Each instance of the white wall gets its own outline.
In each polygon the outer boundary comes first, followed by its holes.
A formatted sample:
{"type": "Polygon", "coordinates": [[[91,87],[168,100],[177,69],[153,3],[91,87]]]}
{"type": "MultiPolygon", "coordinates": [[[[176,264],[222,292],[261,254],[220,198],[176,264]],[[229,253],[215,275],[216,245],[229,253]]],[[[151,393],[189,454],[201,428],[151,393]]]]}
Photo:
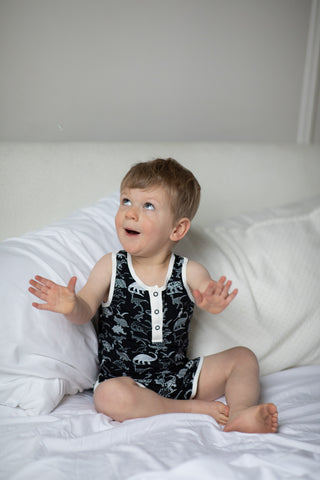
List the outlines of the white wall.
{"type": "MultiPolygon", "coordinates": [[[[72,141],[189,140],[269,142],[292,142],[296,140],[311,7],[311,0],[0,0],[0,140],[37,141],[72,141]]],[[[320,116],[318,108],[315,138],[320,142],[320,116]]]]}

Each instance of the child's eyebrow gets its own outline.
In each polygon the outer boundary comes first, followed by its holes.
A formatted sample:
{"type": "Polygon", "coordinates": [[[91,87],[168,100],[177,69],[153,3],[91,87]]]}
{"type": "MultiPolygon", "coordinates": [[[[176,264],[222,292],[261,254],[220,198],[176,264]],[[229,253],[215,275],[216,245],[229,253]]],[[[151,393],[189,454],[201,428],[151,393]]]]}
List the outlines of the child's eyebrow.
{"type": "Polygon", "coordinates": [[[130,196],[128,192],[126,191],[122,191],[124,192],[120,192],[120,196],[121,198],[125,197],[129,197],[130,196]]]}

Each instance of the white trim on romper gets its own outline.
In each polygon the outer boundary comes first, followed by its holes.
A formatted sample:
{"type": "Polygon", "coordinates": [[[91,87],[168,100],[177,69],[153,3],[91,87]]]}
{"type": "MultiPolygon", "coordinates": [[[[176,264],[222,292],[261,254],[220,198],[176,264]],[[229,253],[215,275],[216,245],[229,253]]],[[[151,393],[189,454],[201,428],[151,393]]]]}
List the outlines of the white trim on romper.
{"type": "MultiPolygon", "coordinates": [[[[96,388],[101,384],[108,380],[108,379],[101,381],[100,383],[99,380],[96,381],[93,387],[93,392],[95,392],[96,388]]],[[[144,385],[134,380],[134,381],[139,387],[146,388],[148,388],[144,386],[144,385]]],[[[123,378],[121,377],[114,377],[117,378],[123,378]]]]}
{"type": "Polygon", "coordinates": [[[188,285],[187,280],[187,273],[186,273],[188,261],[189,261],[188,258],[184,257],[184,260],[182,268],[182,278],[184,286],[190,299],[194,304],[195,302],[195,301],[191,291],[188,285]]]}
{"type": "Polygon", "coordinates": [[[196,372],[193,379],[193,384],[192,393],[190,399],[192,399],[196,396],[198,388],[198,383],[202,367],[204,359],[203,355],[202,357],[201,355],[199,362],[196,372]]]}
{"type": "Polygon", "coordinates": [[[107,302],[102,302],[102,306],[106,307],[110,305],[112,301],[114,291],[116,274],[116,266],[117,262],[116,257],[117,253],[116,252],[112,252],[112,270],[111,275],[110,286],[109,291],[108,298],[107,302]]]}

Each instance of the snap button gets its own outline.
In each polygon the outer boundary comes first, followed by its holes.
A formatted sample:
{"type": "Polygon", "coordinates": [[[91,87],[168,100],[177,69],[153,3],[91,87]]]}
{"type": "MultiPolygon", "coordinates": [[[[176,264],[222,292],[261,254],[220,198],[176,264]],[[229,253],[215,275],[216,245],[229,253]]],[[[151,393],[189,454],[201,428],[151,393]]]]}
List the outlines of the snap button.
{"type": "Polygon", "coordinates": [[[155,314],[159,314],[159,310],[157,309],[155,309],[154,312],[155,314]]]}
{"type": "Polygon", "coordinates": [[[157,297],[158,296],[158,292],[156,291],[154,291],[153,294],[154,297],[157,297]]]}
{"type": "Polygon", "coordinates": [[[159,330],[160,328],[159,324],[158,326],[157,324],[155,327],[155,330],[159,330]]]}

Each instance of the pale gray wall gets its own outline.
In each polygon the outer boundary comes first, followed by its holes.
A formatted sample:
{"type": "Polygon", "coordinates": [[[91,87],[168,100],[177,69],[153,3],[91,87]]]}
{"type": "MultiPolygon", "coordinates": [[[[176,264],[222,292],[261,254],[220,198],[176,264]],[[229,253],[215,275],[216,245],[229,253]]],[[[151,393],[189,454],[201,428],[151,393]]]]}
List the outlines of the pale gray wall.
{"type": "MultiPolygon", "coordinates": [[[[318,90],[317,103],[316,116],[315,123],[314,142],[315,143],[320,144],[320,93],[318,90]]],[[[320,71],[319,73],[319,79],[320,77],[320,71]]]]}
{"type": "MultiPolygon", "coordinates": [[[[311,4],[310,0],[0,0],[0,140],[53,141],[191,140],[269,142],[292,142],[296,140],[311,4]]],[[[315,131],[320,131],[320,113],[315,131]]],[[[320,132],[314,135],[319,141],[320,132]]]]}

